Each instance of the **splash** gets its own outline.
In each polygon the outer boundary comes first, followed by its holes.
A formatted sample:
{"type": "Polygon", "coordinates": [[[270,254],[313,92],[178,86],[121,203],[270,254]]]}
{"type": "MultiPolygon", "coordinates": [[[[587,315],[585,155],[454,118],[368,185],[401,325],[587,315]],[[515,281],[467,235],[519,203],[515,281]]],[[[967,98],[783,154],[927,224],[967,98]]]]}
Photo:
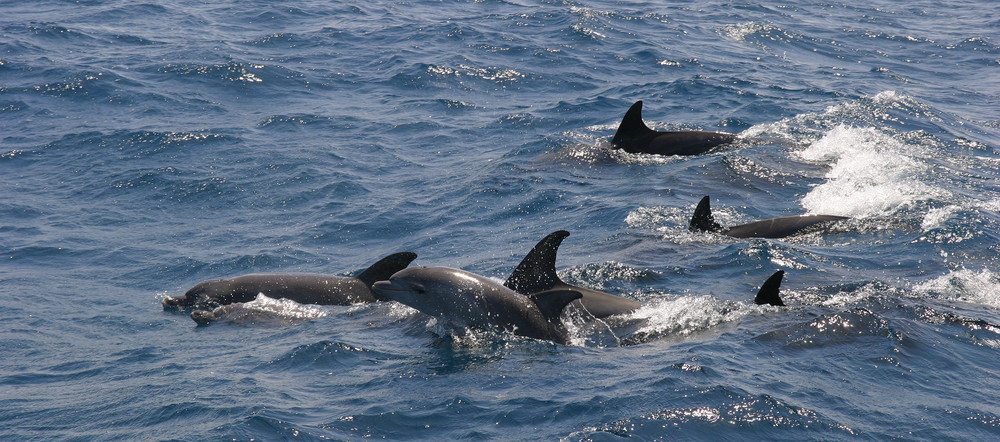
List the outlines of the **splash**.
{"type": "Polygon", "coordinates": [[[917,285],[913,288],[917,292],[955,298],[963,301],[1000,307],[1000,275],[988,269],[977,271],[966,269],[960,269],[917,285]]]}
{"type": "Polygon", "coordinates": [[[640,319],[645,322],[628,341],[645,341],[659,337],[674,336],[688,336],[706,330],[723,323],[734,322],[747,315],[752,310],[734,303],[723,301],[708,295],[685,296],[644,305],[632,315],[634,319],[640,319]]]}
{"type": "Polygon", "coordinates": [[[615,261],[609,261],[604,263],[593,263],[580,266],[571,267],[558,272],[560,277],[567,282],[601,290],[607,290],[617,281],[638,281],[657,277],[657,272],[649,270],[638,269],[615,261]]]}
{"type": "Polygon", "coordinates": [[[932,169],[927,160],[930,154],[917,146],[906,144],[886,133],[874,128],[858,128],[841,125],[832,129],[823,137],[795,155],[806,161],[831,164],[825,183],[818,185],[803,198],[802,205],[811,213],[832,214],[855,217],[868,217],[889,215],[914,206],[919,202],[947,198],[948,192],[922,181],[932,169]]]}
{"type": "Polygon", "coordinates": [[[302,304],[286,299],[276,299],[268,297],[261,292],[253,301],[242,303],[236,303],[222,306],[215,309],[212,313],[212,322],[225,322],[243,324],[253,323],[258,324],[263,323],[292,324],[304,322],[326,316],[330,313],[319,306],[302,304]]]}

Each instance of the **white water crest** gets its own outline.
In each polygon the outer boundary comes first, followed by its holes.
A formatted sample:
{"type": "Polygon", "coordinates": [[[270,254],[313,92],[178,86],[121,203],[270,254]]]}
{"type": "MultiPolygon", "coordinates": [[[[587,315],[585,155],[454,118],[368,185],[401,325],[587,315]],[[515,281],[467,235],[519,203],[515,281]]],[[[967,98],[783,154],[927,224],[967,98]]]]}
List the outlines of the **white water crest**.
{"type": "Polygon", "coordinates": [[[884,216],[913,206],[922,201],[945,199],[950,195],[947,191],[933,186],[923,181],[932,167],[926,160],[930,154],[919,146],[905,143],[890,134],[874,128],[858,128],[841,125],[831,130],[823,137],[795,155],[806,161],[830,164],[830,170],[825,174],[826,182],[817,186],[803,197],[802,204],[810,213],[839,215],[857,217],[884,216]]]}
{"type": "Polygon", "coordinates": [[[252,301],[226,305],[216,308],[213,312],[216,321],[245,324],[271,322],[281,324],[289,324],[300,323],[330,315],[330,311],[321,306],[308,304],[300,304],[291,300],[283,298],[275,299],[261,293],[252,301]]]}
{"type": "Polygon", "coordinates": [[[958,269],[936,278],[919,284],[914,287],[917,292],[929,294],[936,294],[957,299],[968,302],[983,304],[995,307],[1000,307],[1000,274],[987,269],[977,271],[968,269],[958,269]]]}

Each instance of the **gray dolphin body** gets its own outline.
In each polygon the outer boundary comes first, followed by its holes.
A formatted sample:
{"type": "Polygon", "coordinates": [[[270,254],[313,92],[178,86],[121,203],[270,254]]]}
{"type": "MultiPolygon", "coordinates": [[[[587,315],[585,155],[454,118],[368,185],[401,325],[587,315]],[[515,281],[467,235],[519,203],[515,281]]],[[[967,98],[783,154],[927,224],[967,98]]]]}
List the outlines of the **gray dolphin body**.
{"type": "Polygon", "coordinates": [[[458,269],[443,267],[415,267],[399,271],[386,281],[379,281],[372,288],[377,294],[404,304],[436,318],[449,326],[485,330],[502,331],[537,339],[548,340],[567,345],[569,338],[568,333],[559,318],[564,307],[581,296],[578,292],[567,290],[552,290],[525,296],[482,276],[458,269]]]}
{"type": "Polygon", "coordinates": [[[643,153],[665,155],[695,155],[707,152],[717,146],[733,142],[736,138],[735,134],[705,131],[657,131],[649,128],[642,119],[642,101],[638,101],[632,105],[623,118],[611,142],[614,147],[632,153],[643,153]]]}
{"type": "Polygon", "coordinates": [[[689,224],[689,230],[693,232],[714,232],[737,238],[782,238],[796,234],[811,227],[847,219],[848,217],[829,215],[811,215],[789,216],[763,220],[736,226],[727,229],[716,223],[712,215],[709,196],[705,196],[699,203],[689,224]]]}
{"type": "Polygon", "coordinates": [[[252,301],[260,292],[271,298],[283,298],[292,300],[302,304],[345,305],[389,300],[378,295],[371,290],[371,286],[377,281],[387,279],[393,274],[405,268],[416,258],[416,254],[411,252],[400,252],[388,256],[378,261],[355,277],[344,277],[322,274],[300,273],[269,273],[251,274],[205,281],[194,286],[183,296],[163,299],[164,309],[207,308],[215,308],[221,305],[252,301]]]}
{"type": "Polygon", "coordinates": [[[519,293],[529,294],[551,290],[571,290],[581,293],[582,297],[579,301],[589,313],[598,319],[631,312],[642,306],[638,301],[613,295],[595,290],[576,286],[563,282],[556,273],[555,265],[558,248],[563,240],[571,234],[567,231],[560,230],[550,234],[537,243],[518,265],[503,285],[519,293]]]}

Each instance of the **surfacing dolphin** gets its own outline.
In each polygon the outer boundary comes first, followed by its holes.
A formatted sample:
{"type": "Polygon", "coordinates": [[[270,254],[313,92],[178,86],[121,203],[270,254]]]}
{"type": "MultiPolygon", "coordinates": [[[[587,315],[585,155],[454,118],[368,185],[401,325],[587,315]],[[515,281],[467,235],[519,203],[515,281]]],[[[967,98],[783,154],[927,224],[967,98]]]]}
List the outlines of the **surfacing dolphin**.
{"type": "Polygon", "coordinates": [[[782,238],[799,233],[805,229],[826,223],[831,223],[847,219],[848,217],[829,215],[806,215],[781,217],[753,222],[728,228],[724,228],[715,221],[711,211],[709,196],[705,196],[699,203],[689,224],[689,230],[693,232],[714,232],[737,238],[782,238]]]}
{"type": "Polygon", "coordinates": [[[581,293],[570,290],[550,290],[525,296],[485,277],[459,269],[443,267],[415,267],[399,271],[388,280],[375,283],[372,289],[379,295],[407,305],[435,318],[449,327],[508,332],[527,337],[565,344],[569,343],[569,334],[559,318],[563,308],[572,301],[581,297],[581,293]]]}
{"type": "Polygon", "coordinates": [[[663,155],[696,155],[706,152],[717,146],[733,142],[736,138],[735,134],[705,131],[657,131],[649,128],[642,119],[642,101],[638,101],[632,105],[623,118],[611,142],[614,147],[632,153],[643,153],[663,155]]]}
{"type": "Polygon", "coordinates": [[[773,274],[763,283],[754,300],[755,305],[785,306],[779,294],[779,290],[785,271],[779,270],[773,274]]]}
{"type": "Polygon", "coordinates": [[[208,308],[213,309],[219,306],[235,303],[252,301],[261,293],[276,299],[289,299],[301,304],[344,305],[389,300],[372,292],[371,287],[376,281],[387,279],[393,274],[405,268],[416,258],[417,254],[410,252],[399,252],[383,258],[353,278],[322,274],[300,273],[270,273],[250,274],[201,282],[179,297],[165,298],[163,302],[164,309],[208,308]]]}
{"type": "Polygon", "coordinates": [[[537,243],[518,265],[503,285],[519,293],[529,294],[551,290],[571,290],[581,293],[582,297],[580,301],[584,307],[590,314],[599,319],[619,314],[630,313],[642,305],[637,301],[586,288],[576,286],[563,282],[556,273],[555,265],[558,248],[563,240],[571,234],[567,231],[560,230],[550,234],[537,243]]]}

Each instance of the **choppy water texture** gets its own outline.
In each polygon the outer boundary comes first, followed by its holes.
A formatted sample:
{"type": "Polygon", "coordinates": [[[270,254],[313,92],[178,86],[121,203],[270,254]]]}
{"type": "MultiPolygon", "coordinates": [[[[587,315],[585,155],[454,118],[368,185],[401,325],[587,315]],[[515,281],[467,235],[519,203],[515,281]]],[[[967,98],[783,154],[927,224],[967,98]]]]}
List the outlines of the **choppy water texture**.
{"type": "Polygon", "coordinates": [[[993,2],[734,2],[476,1],[342,3],[322,1],[42,1],[0,3],[0,318],[0,438],[7,440],[259,439],[761,439],[994,439],[1000,436],[1000,246],[1000,30],[993,2]],[[644,301],[625,337],[597,324],[576,324],[576,345],[564,346],[508,336],[448,337],[430,320],[398,304],[316,308],[260,298],[207,327],[158,304],[204,279],[268,270],[352,274],[392,251],[413,250],[420,264],[459,267],[502,280],[537,240],[557,229],[571,230],[558,259],[564,280],[644,301]],[[740,132],[740,142],[699,157],[667,158],[611,152],[606,144],[627,107],[641,98],[651,127],[740,132]],[[687,232],[687,219],[701,196],[711,195],[721,224],[804,213],[853,216],[833,231],[782,240],[742,240],[687,232]],[[756,307],[749,302],[758,285],[775,269],[784,269],[786,308],[756,307]]]}

